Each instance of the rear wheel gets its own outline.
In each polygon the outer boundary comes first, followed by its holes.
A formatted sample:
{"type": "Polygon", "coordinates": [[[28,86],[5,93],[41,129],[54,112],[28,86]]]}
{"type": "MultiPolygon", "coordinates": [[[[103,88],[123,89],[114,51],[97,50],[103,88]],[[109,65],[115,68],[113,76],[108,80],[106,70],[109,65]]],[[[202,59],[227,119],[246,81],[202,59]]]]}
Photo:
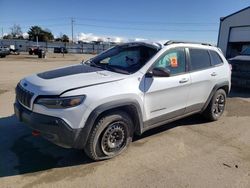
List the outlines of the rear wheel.
{"type": "Polygon", "coordinates": [[[226,102],[226,92],[222,89],[220,89],[216,91],[209,104],[206,109],[203,113],[203,116],[209,120],[211,121],[215,121],[219,119],[222,115],[224,111],[226,102]]]}
{"type": "Polygon", "coordinates": [[[104,116],[98,121],[91,131],[86,145],[84,149],[85,153],[93,160],[100,160],[105,159],[112,158],[118,155],[124,151],[132,140],[133,131],[132,130],[133,124],[131,119],[128,114],[122,111],[116,111],[118,112],[111,113],[104,116]]]}

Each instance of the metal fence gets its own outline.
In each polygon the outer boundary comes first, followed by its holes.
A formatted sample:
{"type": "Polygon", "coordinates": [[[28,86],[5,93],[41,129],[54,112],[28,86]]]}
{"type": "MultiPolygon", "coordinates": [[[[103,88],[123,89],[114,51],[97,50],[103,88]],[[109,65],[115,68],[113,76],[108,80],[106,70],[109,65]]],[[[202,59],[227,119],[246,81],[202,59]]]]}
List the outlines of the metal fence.
{"type": "MultiPolygon", "coordinates": [[[[39,48],[42,48],[49,52],[53,52],[54,50],[54,48],[62,48],[62,47],[66,48],[69,53],[95,53],[93,54],[99,53],[115,45],[116,44],[102,43],[94,43],[96,42],[90,43],[74,43],[56,42],[39,42],[38,44],[39,48]]],[[[0,41],[0,46],[6,47],[10,47],[10,45],[14,45],[16,50],[17,49],[21,52],[25,52],[29,51],[29,48],[32,47],[36,47],[37,45],[37,43],[33,41],[25,40],[4,39],[1,40],[0,41]]]]}

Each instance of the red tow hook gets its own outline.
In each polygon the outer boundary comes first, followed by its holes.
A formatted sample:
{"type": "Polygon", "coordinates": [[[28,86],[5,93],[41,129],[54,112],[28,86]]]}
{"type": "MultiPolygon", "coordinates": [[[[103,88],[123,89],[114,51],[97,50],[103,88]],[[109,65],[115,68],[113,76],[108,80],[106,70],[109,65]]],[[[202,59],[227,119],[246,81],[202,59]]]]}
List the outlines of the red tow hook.
{"type": "Polygon", "coordinates": [[[33,136],[39,136],[40,134],[40,132],[36,130],[33,130],[32,133],[33,136]]]}

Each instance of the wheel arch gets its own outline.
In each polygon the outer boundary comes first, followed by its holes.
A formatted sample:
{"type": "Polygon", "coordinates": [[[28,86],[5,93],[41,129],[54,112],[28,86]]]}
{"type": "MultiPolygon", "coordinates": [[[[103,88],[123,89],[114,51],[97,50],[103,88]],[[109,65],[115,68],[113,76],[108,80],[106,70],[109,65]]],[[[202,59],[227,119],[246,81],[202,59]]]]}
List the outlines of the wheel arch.
{"type": "Polygon", "coordinates": [[[206,102],[201,111],[202,112],[206,109],[213,96],[217,90],[221,89],[225,90],[226,94],[229,94],[230,90],[230,86],[229,81],[224,81],[226,82],[222,82],[215,85],[212,90],[206,102]]]}
{"type": "Polygon", "coordinates": [[[222,89],[227,93],[225,94],[229,94],[230,88],[229,90],[229,85],[224,85],[220,86],[217,90],[222,89]]]}
{"type": "Polygon", "coordinates": [[[106,114],[113,112],[118,110],[126,112],[131,118],[133,122],[134,126],[134,130],[133,130],[135,134],[141,134],[142,132],[143,125],[142,114],[141,108],[139,104],[136,100],[127,99],[123,99],[125,100],[112,101],[101,105],[95,108],[90,114],[86,121],[85,125],[79,133],[76,139],[75,146],[73,147],[78,148],[84,148],[94,124],[102,117],[106,114]]]}

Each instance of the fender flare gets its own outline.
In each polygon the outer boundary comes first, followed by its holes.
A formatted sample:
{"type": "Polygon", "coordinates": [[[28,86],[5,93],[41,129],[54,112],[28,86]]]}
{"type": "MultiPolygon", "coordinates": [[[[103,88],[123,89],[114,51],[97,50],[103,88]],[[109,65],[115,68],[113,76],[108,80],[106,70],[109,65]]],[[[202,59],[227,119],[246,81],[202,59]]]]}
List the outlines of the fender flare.
{"type": "Polygon", "coordinates": [[[224,81],[226,82],[222,82],[215,85],[212,90],[208,98],[201,111],[202,112],[206,109],[215,93],[219,88],[228,87],[228,91],[224,91],[228,94],[229,94],[230,88],[230,86],[229,81],[224,81]]]}
{"type": "Polygon", "coordinates": [[[75,139],[74,146],[72,147],[80,149],[84,148],[85,144],[86,144],[90,133],[95,123],[98,119],[102,113],[104,113],[113,109],[124,108],[129,106],[134,108],[136,113],[137,119],[136,121],[138,122],[137,126],[135,128],[135,132],[140,134],[142,133],[143,125],[142,111],[139,104],[136,100],[128,99],[120,99],[122,100],[117,100],[102,104],[94,109],[90,114],[88,117],[87,121],[85,122],[85,126],[79,131],[75,139]]]}

